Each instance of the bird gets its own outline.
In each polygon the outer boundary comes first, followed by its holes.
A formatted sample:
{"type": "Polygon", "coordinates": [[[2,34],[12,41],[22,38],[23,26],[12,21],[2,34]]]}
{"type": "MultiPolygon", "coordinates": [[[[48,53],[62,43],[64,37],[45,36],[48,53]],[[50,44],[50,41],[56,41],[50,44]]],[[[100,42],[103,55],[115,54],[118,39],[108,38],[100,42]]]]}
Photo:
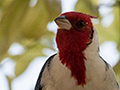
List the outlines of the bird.
{"type": "Polygon", "coordinates": [[[65,12],[60,15],[54,20],[58,27],[56,37],[56,42],[58,50],[58,52],[49,57],[46,61],[41,70],[36,83],[34,90],[119,90],[119,85],[116,79],[115,73],[114,72],[112,68],[100,55],[98,35],[96,30],[92,23],[91,19],[98,18],[84,13],[72,11],[69,12],[65,12]]]}

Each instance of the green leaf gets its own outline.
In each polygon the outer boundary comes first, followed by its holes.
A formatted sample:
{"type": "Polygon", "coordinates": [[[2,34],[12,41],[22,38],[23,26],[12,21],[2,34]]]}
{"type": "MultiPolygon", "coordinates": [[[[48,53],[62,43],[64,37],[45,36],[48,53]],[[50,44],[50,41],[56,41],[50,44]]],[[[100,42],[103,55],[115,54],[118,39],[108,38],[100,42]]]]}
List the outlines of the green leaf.
{"type": "Polygon", "coordinates": [[[78,1],[75,7],[75,11],[76,11],[88,14],[94,16],[98,16],[99,15],[98,10],[98,6],[96,4],[98,0],[78,0],[78,1]]]}
{"type": "MultiPolygon", "coordinates": [[[[22,40],[27,39],[31,39],[38,40],[44,36],[45,35],[49,33],[51,33],[47,30],[46,26],[47,27],[48,22],[54,20],[54,18],[60,14],[61,10],[61,4],[60,0],[38,0],[36,5],[34,7],[30,7],[29,2],[30,4],[30,0],[4,0],[6,1],[1,1],[1,5],[2,9],[1,10],[2,16],[0,18],[0,60],[2,60],[2,59],[7,52],[8,49],[13,42],[22,42],[22,40]],[[53,6],[54,4],[54,8],[53,6]]],[[[48,38],[50,37],[48,36],[47,36],[48,38]]]]}
{"type": "Polygon", "coordinates": [[[31,44],[30,46],[30,43],[27,47],[26,51],[24,51],[26,52],[21,55],[13,56],[11,58],[16,61],[15,71],[15,75],[18,76],[24,72],[30,63],[34,58],[39,56],[43,56],[43,53],[41,52],[43,47],[41,44],[31,44]]]}

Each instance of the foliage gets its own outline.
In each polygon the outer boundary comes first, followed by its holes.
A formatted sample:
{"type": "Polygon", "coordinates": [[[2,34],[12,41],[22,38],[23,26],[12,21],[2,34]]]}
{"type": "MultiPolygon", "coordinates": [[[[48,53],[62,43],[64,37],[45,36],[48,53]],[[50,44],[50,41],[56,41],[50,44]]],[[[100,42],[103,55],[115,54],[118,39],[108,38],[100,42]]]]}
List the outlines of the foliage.
{"type": "Polygon", "coordinates": [[[61,4],[60,0],[38,0],[35,5],[32,5],[32,1],[34,0],[0,0],[0,60],[1,62],[4,58],[9,57],[15,61],[16,62],[15,71],[15,75],[16,77],[12,78],[11,78],[7,76],[10,86],[12,85],[10,84],[13,79],[17,77],[25,71],[30,62],[35,58],[35,57],[45,55],[42,53],[42,49],[45,48],[49,48],[53,49],[53,44],[52,40],[54,33],[50,32],[47,30],[47,26],[48,22],[53,21],[54,18],[60,14],[61,10],[61,4]],[[14,56],[9,54],[8,51],[8,50],[12,43],[14,43],[15,42],[19,43],[25,48],[25,52],[23,54],[14,56]],[[49,43],[47,44],[47,46],[45,42],[49,43]],[[54,8],[53,6],[54,4],[54,8]],[[41,42],[43,43],[40,43],[41,42]]]}

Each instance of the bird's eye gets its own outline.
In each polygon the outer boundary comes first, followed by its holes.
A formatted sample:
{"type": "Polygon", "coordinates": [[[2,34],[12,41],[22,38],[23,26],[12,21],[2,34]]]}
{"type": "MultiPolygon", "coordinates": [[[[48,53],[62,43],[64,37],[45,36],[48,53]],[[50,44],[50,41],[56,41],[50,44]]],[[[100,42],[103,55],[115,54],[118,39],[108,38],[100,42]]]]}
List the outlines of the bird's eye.
{"type": "Polygon", "coordinates": [[[75,24],[80,28],[84,27],[85,26],[85,22],[81,20],[75,24]]]}

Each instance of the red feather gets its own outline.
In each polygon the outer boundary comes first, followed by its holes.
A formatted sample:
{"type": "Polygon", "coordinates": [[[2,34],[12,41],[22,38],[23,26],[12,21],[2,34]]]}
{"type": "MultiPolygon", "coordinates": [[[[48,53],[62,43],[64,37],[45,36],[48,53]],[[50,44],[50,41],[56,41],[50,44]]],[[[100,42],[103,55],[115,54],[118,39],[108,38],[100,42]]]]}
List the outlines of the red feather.
{"type": "Polygon", "coordinates": [[[91,29],[93,28],[90,18],[91,16],[81,13],[72,12],[70,13],[65,13],[61,15],[65,15],[70,22],[73,26],[70,30],[66,30],[62,29],[64,30],[58,29],[58,30],[56,38],[57,46],[59,50],[59,56],[62,63],[66,65],[66,67],[68,67],[71,71],[71,76],[72,76],[77,80],[77,84],[80,85],[84,86],[86,83],[85,78],[86,80],[86,72],[85,61],[86,59],[83,51],[86,49],[87,45],[90,41],[89,35],[90,36],[92,32],[91,29]],[[76,26],[75,28],[75,23],[81,19],[84,20],[87,24],[88,25],[83,28],[79,29],[76,26]],[[76,30],[77,29],[79,30],[76,30]]]}

